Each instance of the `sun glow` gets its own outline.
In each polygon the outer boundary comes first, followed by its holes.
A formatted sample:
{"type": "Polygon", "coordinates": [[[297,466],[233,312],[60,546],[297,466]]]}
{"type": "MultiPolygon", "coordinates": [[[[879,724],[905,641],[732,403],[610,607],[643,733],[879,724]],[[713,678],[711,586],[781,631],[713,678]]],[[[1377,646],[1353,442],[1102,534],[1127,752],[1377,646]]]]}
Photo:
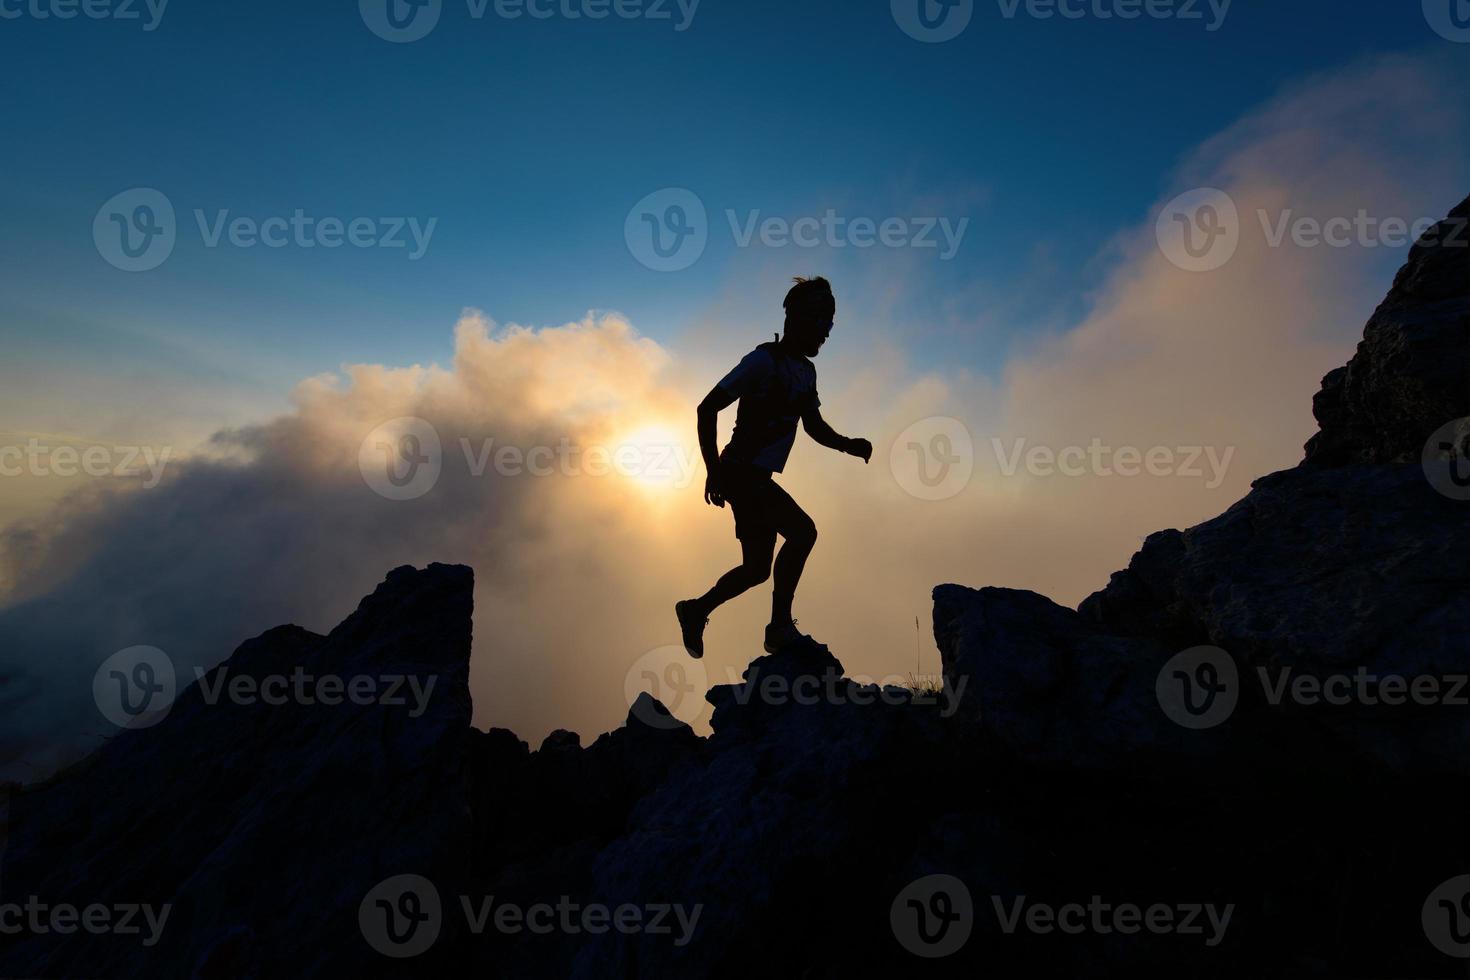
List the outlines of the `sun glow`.
{"type": "Polygon", "coordinates": [[[613,455],[615,471],[640,487],[652,490],[668,491],[687,487],[693,478],[699,455],[671,426],[661,423],[650,423],[630,432],[618,440],[613,447],[613,455]]]}

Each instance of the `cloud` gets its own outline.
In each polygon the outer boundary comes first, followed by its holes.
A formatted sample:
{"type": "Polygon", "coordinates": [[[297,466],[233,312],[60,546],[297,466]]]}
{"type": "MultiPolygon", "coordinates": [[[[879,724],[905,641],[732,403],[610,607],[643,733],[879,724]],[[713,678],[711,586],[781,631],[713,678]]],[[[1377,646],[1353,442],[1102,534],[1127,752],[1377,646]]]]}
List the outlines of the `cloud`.
{"type": "MultiPolygon", "coordinates": [[[[457,324],[454,360],[447,368],[358,365],[298,384],[291,412],[264,424],[223,431],[181,462],[156,489],[86,487],[40,518],[11,525],[0,537],[0,582],[11,583],[0,618],[0,774],[27,778],[75,755],[109,732],[91,700],[92,672],[113,652],[141,643],[165,649],[185,676],[220,661],[240,640],[287,621],[323,632],[345,616],[393,565],[464,561],[477,569],[474,690],[477,724],[510,726],[532,740],[559,726],[591,733],[616,726],[626,712],[624,677],[646,652],[675,642],[672,601],[701,591],[739,557],[726,513],[701,504],[693,443],[692,404],[757,337],[732,327],[742,310],[732,301],[665,348],[613,313],[542,329],[496,326],[473,312],[457,324]],[[439,479],[421,497],[394,501],[373,490],[362,466],[365,440],[386,422],[422,418],[442,444],[439,479]]],[[[1143,534],[1212,517],[1245,493],[1252,478],[1294,464],[1313,429],[1309,404],[1322,374],[1345,360],[1404,250],[1271,247],[1256,214],[1438,216],[1463,195],[1455,170],[1465,157],[1463,119],[1444,115],[1454,80],[1440,61],[1393,59],[1307,81],[1190,153],[1162,188],[1158,202],[1111,245],[1109,275],[1084,319],[1015,353],[993,382],[955,366],[918,371],[905,356],[902,338],[869,325],[838,336],[820,361],[824,412],[840,431],[869,436],[878,448],[871,466],[800,443],[783,482],[817,519],[822,534],[797,603],[803,625],[832,646],[852,672],[879,677],[912,671],[938,669],[928,630],[928,589],[943,580],[1033,588],[1073,604],[1126,562],[1143,534]],[[1204,274],[1175,268],[1154,242],[1154,216],[1175,194],[1204,185],[1228,191],[1243,218],[1238,252],[1221,268],[1204,274]],[[899,435],[930,416],[960,419],[974,448],[972,480],[948,500],[921,500],[889,460],[910,458],[899,435]],[[1176,470],[1195,447],[1201,475],[1113,475],[1045,475],[1024,463],[1028,450],[1082,450],[1093,445],[1167,451],[1176,470]],[[1230,462],[1212,486],[1206,447],[1230,462]]],[[[696,679],[722,683],[754,656],[769,597],[762,590],[717,613],[696,679]]],[[[862,309],[866,297],[902,306],[903,283],[873,255],[836,277],[843,309],[862,309]]]]}
{"type": "Polygon", "coordinates": [[[676,474],[677,455],[664,460],[652,483],[624,475],[584,452],[662,423],[679,403],[659,381],[669,355],[614,314],[536,331],[511,326],[503,331],[472,313],[456,327],[456,354],[451,368],[351,366],[342,377],[308,378],[294,391],[294,412],[263,425],[221,432],[153,489],[91,490],[70,497],[44,520],[7,528],[0,549],[24,586],[1,615],[5,763],[34,755],[39,746],[78,746],[107,731],[91,702],[91,673],[111,652],[140,643],[164,649],[185,677],[224,658],[242,639],[285,621],[324,631],[348,613],[389,567],[439,560],[472,563],[480,581],[479,661],[505,669],[575,681],[576,667],[551,658],[506,659],[597,635],[616,614],[617,589],[599,585],[588,571],[602,566],[581,542],[620,547],[636,558],[639,542],[626,528],[644,525],[644,508],[676,474]],[[364,440],[380,423],[412,415],[432,424],[443,444],[442,473],[433,489],[415,500],[390,500],[373,491],[358,462],[364,440]],[[540,467],[496,465],[494,453],[507,447],[561,453],[540,467]]]}

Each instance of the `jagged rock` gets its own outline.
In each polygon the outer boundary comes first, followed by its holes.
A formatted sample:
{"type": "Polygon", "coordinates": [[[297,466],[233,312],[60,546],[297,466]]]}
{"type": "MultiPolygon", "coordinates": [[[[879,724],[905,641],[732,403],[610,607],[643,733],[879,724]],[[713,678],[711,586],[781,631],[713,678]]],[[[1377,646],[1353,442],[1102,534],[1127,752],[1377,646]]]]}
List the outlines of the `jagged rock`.
{"type": "Polygon", "coordinates": [[[888,868],[900,862],[904,849],[874,855],[875,841],[917,839],[935,797],[945,795],[949,754],[939,702],[917,702],[911,691],[857,684],[843,677],[840,663],[824,648],[789,651],[756,659],[744,673],[745,684],[715,687],[707,697],[716,706],[715,733],[694,763],[673,770],[631,813],[629,831],[602,850],[595,859],[589,893],[610,904],[655,900],[701,906],[697,942],[677,946],[667,936],[610,934],[583,941],[567,975],[592,978],[630,971],[641,976],[740,976],[764,969],[787,975],[836,973],[837,965],[894,953],[878,932],[854,938],[854,924],[844,910],[863,907],[887,913],[888,868]]]}
{"type": "Polygon", "coordinates": [[[1257,480],[1251,494],[1219,517],[1189,530],[1151,536],[1125,572],[1115,573],[1108,587],[1083,601],[1080,612],[1101,628],[1164,641],[1177,651],[1201,642],[1226,650],[1238,668],[1243,706],[1264,709],[1252,723],[1298,739],[1303,726],[1331,739],[1326,756],[1348,766],[1379,765],[1410,772],[1470,772],[1470,723],[1464,708],[1371,704],[1353,694],[1343,706],[1280,695],[1281,685],[1303,678],[1334,678],[1358,691],[1360,678],[1438,678],[1446,696],[1470,670],[1470,568],[1462,559],[1470,550],[1470,505],[1437,494],[1417,463],[1326,468],[1304,466],[1257,480]]]}
{"type": "Polygon", "coordinates": [[[1336,467],[1352,463],[1388,463],[1417,461],[1430,435],[1445,424],[1470,415],[1470,269],[1470,202],[1468,198],[1412,249],[1391,290],[1365,328],[1363,339],[1350,363],[1329,373],[1312,404],[1321,429],[1306,446],[1307,464],[1336,467]]]}
{"type": "Polygon", "coordinates": [[[1124,760],[1162,765],[1170,756],[1194,754],[1202,741],[1172,722],[1161,711],[1154,691],[1158,673],[1173,651],[1153,639],[1108,632],[1083,616],[1033,592],[994,588],[976,590],[946,584],[934,590],[934,632],[942,653],[946,688],[963,686],[967,696],[960,699],[959,716],[981,726],[998,741],[1029,762],[1115,769],[1124,760]]]}
{"type": "Polygon", "coordinates": [[[977,685],[968,707],[977,709],[985,730],[1033,762],[1125,766],[1181,737],[1197,747],[1205,737],[1167,721],[1155,689],[1166,659],[1203,644],[1218,647],[1231,658],[1239,707],[1221,725],[1255,729],[1231,743],[1241,751],[1266,739],[1291,743],[1327,739],[1323,749],[1339,764],[1422,771],[1470,772],[1470,726],[1455,711],[1398,710],[1356,701],[1331,708],[1279,693],[1299,677],[1457,677],[1470,669],[1470,570],[1460,557],[1470,551],[1470,506],[1436,492],[1419,464],[1424,442],[1444,423],[1470,409],[1470,200],[1440,227],[1439,244],[1416,245],[1349,366],[1329,374],[1315,404],[1324,429],[1309,445],[1304,465],[1256,480],[1251,493],[1224,514],[1193,528],[1152,534],[1126,568],[1073,613],[1030,593],[945,587],[936,591],[935,628],[949,682],[965,676],[977,685]]]}
{"type": "Polygon", "coordinates": [[[310,676],[385,678],[411,674],[434,686],[418,718],[409,704],[238,703],[225,696],[208,704],[201,684],[184,689],[167,717],[155,727],[124,732],[78,766],[13,796],[1,881],[5,897],[37,895],[54,905],[170,904],[173,908],[157,945],[143,949],[138,938],[90,933],[0,936],[0,974],[11,976],[187,977],[191,975],[296,976],[339,970],[369,974],[382,963],[358,933],[358,906],[372,886],[393,874],[416,872],[453,887],[470,844],[467,751],[471,705],[467,687],[473,575],[466,567],[433,565],[424,570],[397,568],[349,618],[325,637],[285,626],[248,641],[206,679],[274,676],[299,666],[310,676]]]}
{"type": "Polygon", "coordinates": [[[1361,664],[1380,671],[1444,672],[1467,667],[1466,627],[1470,625],[1470,570],[1456,558],[1470,548],[1470,514],[1465,505],[1435,493],[1417,464],[1324,468],[1303,467],[1257,480],[1251,493],[1221,516],[1190,529],[1151,536],[1126,570],[1114,574],[1109,585],[1080,604],[1081,613],[1097,624],[1129,635],[1159,637],[1175,648],[1193,642],[1222,646],[1245,666],[1290,667],[1317,672],[1348,669],[1361,664]]]}
{"type": "Polygon", "coordinates": [[[846,684],[843,666],[825,645],[808,641],[773,654],[758,657],[743,671],[741,684],[717,685],[706,694],[706,700],[714,707],[710,726],[717,732],[735,723],[757,727],[773,712],[791,704],[798,698],[820,697],[834,686],[846,684]]]}
{"type": "Polygon", "coordinates": [[[577,733],[559,729],[549,734],[544,740],[540,748],[540,752],[573,751],[581,748],[580,737],[577,733]]]}

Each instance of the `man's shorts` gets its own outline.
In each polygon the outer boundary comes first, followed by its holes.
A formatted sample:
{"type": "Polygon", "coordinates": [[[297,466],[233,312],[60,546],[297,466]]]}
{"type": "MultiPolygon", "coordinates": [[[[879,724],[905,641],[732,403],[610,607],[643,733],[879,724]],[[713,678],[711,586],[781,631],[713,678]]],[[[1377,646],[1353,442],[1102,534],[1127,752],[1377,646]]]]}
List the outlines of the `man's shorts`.
{"type": "Polygon", "coordinates": [[[787,537],[793,531],[810,525],[811,520],[789,494],[775,482],[771,472],[743,463],[722,459],[720,465],[720,488],[733,513],[737,539],[769,537],[773,539],[777,532],[787,537]]]}

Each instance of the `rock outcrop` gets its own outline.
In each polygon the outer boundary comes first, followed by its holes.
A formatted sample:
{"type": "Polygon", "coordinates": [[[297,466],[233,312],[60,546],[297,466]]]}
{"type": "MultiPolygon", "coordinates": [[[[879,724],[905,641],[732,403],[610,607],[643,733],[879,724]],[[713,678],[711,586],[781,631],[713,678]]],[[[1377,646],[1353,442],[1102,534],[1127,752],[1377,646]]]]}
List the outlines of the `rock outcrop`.
{"type": "Polygon", "coordinates": [[[1314,404],[1322,429],[1311,441],[1301,466],[1256,480],[1251,493],[1224,514],[1191,529],[1154,533],[1124,571],[1072,613],[1035,594],[944,586],[936,591],[935,624],[948,678],[970,677],[979,695],[970,701],[986,728],[1030,761],[1108,765],[1118,752],[1159,753],[1184,736],[1202,750],[1203,737],[1171,724],[1159,712],[1154,686],[1168,658],[1198,646],[1216,646],[1229,659],[1242,726],[1250,738],[1302,738],[1304,726],[1335,741],[1334,762],[1427,774],[1470,773],[1470,730],[1464,711],[1422,710],[1406,725],[1401,711],[1356,694],[1362,685],[1375,695],[1383,678],[1454,678],[1470,666],[1470,569],[1458,557],[1470,552],[1470,507],[1431,486],[1421,457],[1436,430],[1470,414],[1470,240],[1463,231],[1469,200],[1412,252],[1349,365],[1329,373],[1314,404]],[[1342,677],[1352,681],[1348,703],[1324,707],[1292,694],[1292,685],[1342,677]]]}
{"type": "Polygon", "coordinates": [[[1338,466],[1354,463],[1417,462],[1430,434],[1445,423],[1470,416],[1470,355],[1470,199],[1466,199],[1414,249],[1388,295],[1368,323],[1357,352],[1347,365],[1328,373],[1312,405],[1321,429],[1306,446],[1307,465],[1338,466]]]}
{"type": "Polygon", "coordinates": [[[147,948],[141,936],[29,930],[0,938],[0,974],[11,976],[288,976],[377,966],[358,929],[356,906],[375,883],[405,868],[452,883],[472,842],[470,704],[467,685],[473,576],[468,568],[435,565],[421,571],[400,567],[327,637],[284,626],[247,642],[199,683],[184,689],[161,724],[120,734],[86,761],[11,799],[9,843],[0,866],[0,905],[37,897],[49,907],[172,906],[159,940],[147,948]],[[289,696],[280,704],[266,703],[266,678],[298,676],[308,685],[316,678],[368,679],[371,695],[336,705],[289,696]],[[431,691],[418,718],[408,677],[431,691]],[[262,685],[255,697],[229,693],[244,678],[262,685]]]}

